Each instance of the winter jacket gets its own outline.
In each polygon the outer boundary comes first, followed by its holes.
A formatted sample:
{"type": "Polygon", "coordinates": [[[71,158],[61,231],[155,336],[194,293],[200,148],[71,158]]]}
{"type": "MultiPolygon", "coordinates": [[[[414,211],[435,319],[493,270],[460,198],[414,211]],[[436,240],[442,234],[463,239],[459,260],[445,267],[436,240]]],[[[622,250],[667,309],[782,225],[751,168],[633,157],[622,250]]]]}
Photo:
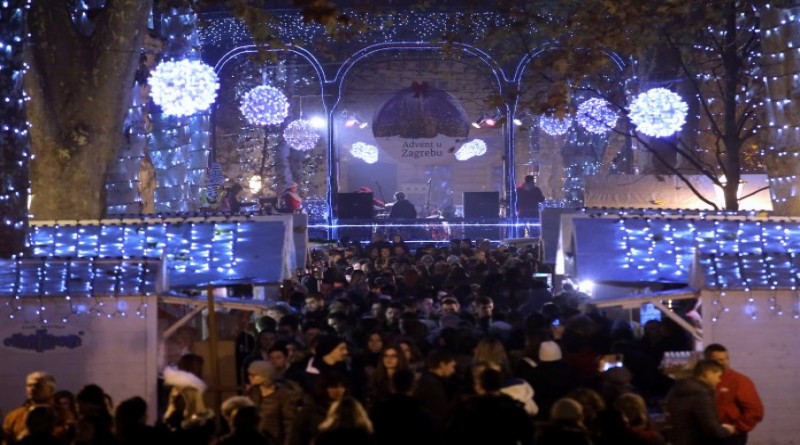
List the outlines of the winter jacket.
{"type": "Polygon", "coordinates": [[[752,381],[746,376],[729,368],[723,373],[721,381],[716,389],[716,405],[722,422],[734,425],[737,433],[745,433],[750,431],[764,418],[764,408],[761,400],[752,381]]]}
{"type": "Polygon", "coordinates": [[[505,381],[501,392],[509,396],[515,400],[523,404],[526,413],[530,416],[535,416],[539,413],[539,408],[534,400],[534,389],[529,383],[522,379],[517,377],[512,377],[505,381]]]}
{"type": "Polygon", "coordinates": [[[668,417],[668,421],[671,426],[669,437],[671,443],[683,445],[707,445],[718,439],[726,438],[731,434],[723,427],[718,415],[714,399],[714,390],[705,383],[695,378],[691,378],[677,381],[668,394],[666,400],[666,410],[668,417]]]}
{"type": "Polygon", "coordinates": [[[496,395],[480,395],[464,400],[457,405],[451,421],[447,428],[445,445],[533,445],[533,424],[520,403],[505,394],[496,395]]]}
{"type": "Polygon", "coordinates": [[[261,418],[261,422],[259,427],[262,432],[267,433],[275,440],[276,445],[288,445],[290,441],[290,435],[292,426],[297,410],[297,395],[291,391],[282,388],[278,388],[272,393],[264,398],[257,386],[251,394],[251,398],[258,408],[261,418]]]}

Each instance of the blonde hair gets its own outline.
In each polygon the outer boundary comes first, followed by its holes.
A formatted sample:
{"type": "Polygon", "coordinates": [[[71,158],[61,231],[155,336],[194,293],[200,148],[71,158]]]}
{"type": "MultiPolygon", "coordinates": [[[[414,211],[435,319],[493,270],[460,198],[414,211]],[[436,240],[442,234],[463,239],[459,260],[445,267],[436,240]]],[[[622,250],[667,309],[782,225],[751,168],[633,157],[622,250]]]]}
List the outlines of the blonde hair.
{"type": "Polygon", "coordinates": [[[344,429],[363,429],[371,434],[374,430],[373,425],[361,403],[351,397],[344,397],[342,400],[332,403],[325,419],[319,426],[320,431],[344,429]]]}
{"type": "Polygon", "coordinates": [[[506,369],[508,365],[508,357],[503,343],[495,337],[485,337],[480,340],[475,348],[473,355],[473,363],[478,363],[482,362],[495,363],[506,369]]]}

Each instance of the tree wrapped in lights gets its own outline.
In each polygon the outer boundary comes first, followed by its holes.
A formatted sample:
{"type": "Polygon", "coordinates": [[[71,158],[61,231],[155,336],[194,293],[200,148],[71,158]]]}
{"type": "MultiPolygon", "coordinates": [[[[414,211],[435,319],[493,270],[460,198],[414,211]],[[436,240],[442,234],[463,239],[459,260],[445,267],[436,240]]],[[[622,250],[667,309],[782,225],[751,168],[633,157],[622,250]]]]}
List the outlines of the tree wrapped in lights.
{"type": "Polygon", "coordinates": [[[474,157],[478,157],[484,155],[487,151],[487,145],[483,140],[479,139],[475,139],[465,143],[455,152],[455,156],[457,160],[462,161],[466,161],[474,157]]]}
{"type": "Polygon", "coordinates": [[[263,126],[268,125],[279,125],[288,117],[289,109],[289,104],[287,99],[283,92],[277,88],[267,85],[262,85],[254,88],[247,92],[242,99],[240,106],[241,113],[250,124],[263,126]]]}
{"type": "Polygon", "coordinates": [[[638,95],[631,103],[629,117],[639,132],[652,137],[666,137],[678,133],[684,124],[688,110],[688,106],[678,94],[664,88],[654,88],[638,95]]]}
{"type": "Polygon", "coordinates": [[[200,61],[183,59],[179,61],[166,61],[158,65],[152,73],[148,81],[152,89],[151,94],[155,103],[161,106],[165,114],[173,116],[189,116],[205,110],[216,100],[216,95],[219,88],[219,80],[212,67],[200,61]]]}
{"type": "Polygon", "coordinates": [[[566,134],[572,126],[573,120],[572,116],[566,116],[562,118],[550,115],[542,115],[539,119],[539,125],[542,130],[549,135],[554,136],[558,136],[566,134]]]}
{"type": "Polygon", "coordinates": [[[357,158],[362,160],[368,164],[373,164],[377,162],[379,158],[379,151],[377,147],[373,145],[368,144],[361,142],[356,142],[351,146],[350,151],[351,155],[357,158]]]}
{"type": "Polygon", "coordinates": [[[608,102],[599,98],[592,98],[581,103],[578,107],[576,115],[576,119],[579,124],[590,133],[599,134],[604,134],[615,127],[618,117],[617,112],[613,110],[608,102]]]}
{"type": "Polygon", "coordinates": [[[308,120],[298,119],[289,123],[283,133],[284,138],[291,148],[300,151],[309,151],[315,148],[316,145],[320,138],[319,134],[312,124],[308,120]]]}

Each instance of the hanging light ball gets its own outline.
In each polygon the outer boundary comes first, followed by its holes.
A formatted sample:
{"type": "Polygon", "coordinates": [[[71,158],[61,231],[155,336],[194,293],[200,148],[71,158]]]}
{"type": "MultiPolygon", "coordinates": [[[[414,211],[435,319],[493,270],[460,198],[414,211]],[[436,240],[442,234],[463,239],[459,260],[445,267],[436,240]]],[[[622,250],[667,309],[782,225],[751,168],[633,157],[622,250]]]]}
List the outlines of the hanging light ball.
{"type": "Polygon", "coordinates": [[[480,156],[484,155],[487,151],[487,145],[483,140],[479,139],[474,139],[464,144],[455,152],[455,156],[457,160],[461,161],[465,161],[474,157],[480,156]]]}
{"type": "Polygon", "coordinates": [[[539,125],[542,130],[549,135],[554,136],[564,135],[571,128],[574,119],[570,116],[566,116],[563,118],[559,118],[555,116],[543,115],[539,117],[539,125]]]}
{"type": "Polygon", "coordinates": [[[599,98],[592,98],[580,104],[577,110],[576,119],[579,124],[590,133],[599,134],[603,134],[615,127],[618,117],[617,113],[613,110],[608,102],[599,98]]]}
{"type": "Polygon", "coordinates": [[[159,64],[151,73],[147,83],[151,86],[151,95],[154,102],[162,108],[164,114],[174,116],[189,116],[205,110],[215,101],[219,87],[219,78],[212,67],[200,61],[183,59],[179,61],[166,61],[159,64]]]}
{"type": "Polygon", "coordinates": [[[351,155],[362,160],[368,164],[373,164],[378,161],[378,154],[379,150],[376,146],[368,144],[361,142],[355,142],[351,147],[350,151],[351,155]]]}
{"type": "Polygon", "coordinates": [[[279,125],[285,120],[289,112],[289,104],[287,98],[280,89],[267,85],[260,85],[246,92],[240,104],[240,110],[247,121],[253,125],[279,125]]]}
{"type": "Polygon", "coordinates": [[[665,88],[653,88],[637,96],[631,103],[629,117],[639,132],[652,137],[666,137],[677,133],[683,127],[688,111],[688,107],[685,101],[677,94],[665,88]]]}
{"type": "Polygon", "coordinates": [[[299,151],[309,151],[314,149],[320,137],[315,128],[308,120],[298,119],[289,123],[283,133],[284,138],[291,147],[299,151]]]}

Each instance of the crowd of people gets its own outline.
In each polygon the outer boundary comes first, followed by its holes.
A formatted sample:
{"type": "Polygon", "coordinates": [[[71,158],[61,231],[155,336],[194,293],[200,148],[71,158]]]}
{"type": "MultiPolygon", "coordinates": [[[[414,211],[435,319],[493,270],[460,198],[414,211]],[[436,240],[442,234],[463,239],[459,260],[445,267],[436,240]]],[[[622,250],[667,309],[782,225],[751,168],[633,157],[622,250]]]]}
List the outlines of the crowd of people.
{"type": "Polygon", "coordinates": [[[548,444],[685,445],[717,443],[744,444],[749,433],[763,417],[763,407],[751,380],[730,369],[728,351],[720,345],[709,345],[690,378],[676,382],[659,369],[664,352],[693,350],[692,338],[672,321],[651,320],[643,326],[611,318],[591,305],[591,300],[567,282],[556,295],[533,275],[541,271],[535,246],[492,246],[488,241],[453,240],[446,246],[424,245],[412,252],[399,236],[389,240],[378,234],[367,246],[346,240],[312,254],[314,267],[286,289],[285,295],[236,339],[240,394],[225,400],[220,407],[208,407],[201,358],[189,353],[163,371],[164,398],[156,426],[145,425],[147,405],[139,396],[114,405],[100,386],[90,384],[75,395],[58,391],[54,377],[38,371],[28,376],[26,404],[4,417],[4,444],[138,444],[142,443],[314,445],[341,444],[548,444]]]}

